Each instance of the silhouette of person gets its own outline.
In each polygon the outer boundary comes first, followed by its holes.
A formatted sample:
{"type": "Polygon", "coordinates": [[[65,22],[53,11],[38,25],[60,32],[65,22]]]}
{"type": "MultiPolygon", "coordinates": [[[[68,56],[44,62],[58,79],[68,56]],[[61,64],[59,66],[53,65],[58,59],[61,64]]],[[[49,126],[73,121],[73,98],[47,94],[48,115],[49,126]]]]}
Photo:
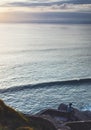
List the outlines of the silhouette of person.
{"type": "Polygon", "coordinates": [[[72,103],[69,103],[68,107],[67,108],[67,112],[72,112],[73,110],[72,103]]]}
{"type": "Polygon", "coordinates": [[[74,111],[72,105],[72,103],[69,103],[68,108],[67,106],[68,118],[70,120],[72,120],[73,115],[74,111]]]}

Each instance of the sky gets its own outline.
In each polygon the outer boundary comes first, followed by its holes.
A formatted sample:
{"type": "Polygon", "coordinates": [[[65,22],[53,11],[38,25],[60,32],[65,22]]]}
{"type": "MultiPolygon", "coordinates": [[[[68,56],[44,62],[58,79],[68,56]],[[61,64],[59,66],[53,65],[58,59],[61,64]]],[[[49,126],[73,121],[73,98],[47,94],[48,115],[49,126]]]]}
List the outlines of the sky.
{"type": "Polygon", "coordinates": [[[25,22],[29,23],[31,22],[48,23],[85,23],[90,24],[91,22],[91,0],[0,0],[0,22],[17,22],[21,23],[25,22]]]}

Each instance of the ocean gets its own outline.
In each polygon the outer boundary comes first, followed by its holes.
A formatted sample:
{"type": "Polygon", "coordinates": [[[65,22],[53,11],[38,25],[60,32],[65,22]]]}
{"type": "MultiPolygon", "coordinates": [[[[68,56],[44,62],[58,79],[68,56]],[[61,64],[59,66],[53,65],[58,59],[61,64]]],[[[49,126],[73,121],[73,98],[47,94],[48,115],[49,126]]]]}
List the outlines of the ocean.
{"type": "Polygon", "coordinates": [[[91,24],[76,24],[70,25],[64,24],[0,24],[0,98],[4,100],[7,105],[9,105],[19,111],[26,113],[36,113],[43,109],[49,108],[53,108],[57,109],[60,103],[67,103],[72,102],[73,106],[81,110],[91,110],[91,24]]]}

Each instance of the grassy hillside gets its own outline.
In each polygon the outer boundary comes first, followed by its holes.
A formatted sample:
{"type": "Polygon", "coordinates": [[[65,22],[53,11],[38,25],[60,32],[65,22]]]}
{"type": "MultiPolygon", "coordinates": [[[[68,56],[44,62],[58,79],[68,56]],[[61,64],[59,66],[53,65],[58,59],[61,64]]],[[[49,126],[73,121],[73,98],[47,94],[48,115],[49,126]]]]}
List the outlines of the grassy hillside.
{"type": "Polygon", "coordinates": [[[16,111],[12,108],[8,106],[1,100],[0,101],[0,130],[56,130],[55,126],[49,121],[46,119],[44,119],[41,117],[30,115],[29,116],[25,115],[22,113],[16,111]]]}

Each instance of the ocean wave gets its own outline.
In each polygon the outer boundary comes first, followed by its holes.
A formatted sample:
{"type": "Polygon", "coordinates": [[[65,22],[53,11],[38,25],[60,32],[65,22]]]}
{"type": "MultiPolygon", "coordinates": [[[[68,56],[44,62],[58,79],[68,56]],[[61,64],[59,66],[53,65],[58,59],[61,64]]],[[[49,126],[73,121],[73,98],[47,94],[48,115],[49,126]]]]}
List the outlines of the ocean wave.
{"type": "Polygon", "coordinates": [[[64,81],[66,80],[61,81],[57,81],[47,82],[35,84],[30,84],[18,86],[12,87],[5,89],[0,89],[0,93],[10,92],[14,92],[21,91],[28,89],[35,89],[44,88],[48,88],[56,86],[58,86],[62,87],[64,85],[69,85],[67,86],[72,85],[76,85],[87,84],[91,84],[91,78],[86,78],[84,79],[78,79],[68,80],[64,81]]]}

